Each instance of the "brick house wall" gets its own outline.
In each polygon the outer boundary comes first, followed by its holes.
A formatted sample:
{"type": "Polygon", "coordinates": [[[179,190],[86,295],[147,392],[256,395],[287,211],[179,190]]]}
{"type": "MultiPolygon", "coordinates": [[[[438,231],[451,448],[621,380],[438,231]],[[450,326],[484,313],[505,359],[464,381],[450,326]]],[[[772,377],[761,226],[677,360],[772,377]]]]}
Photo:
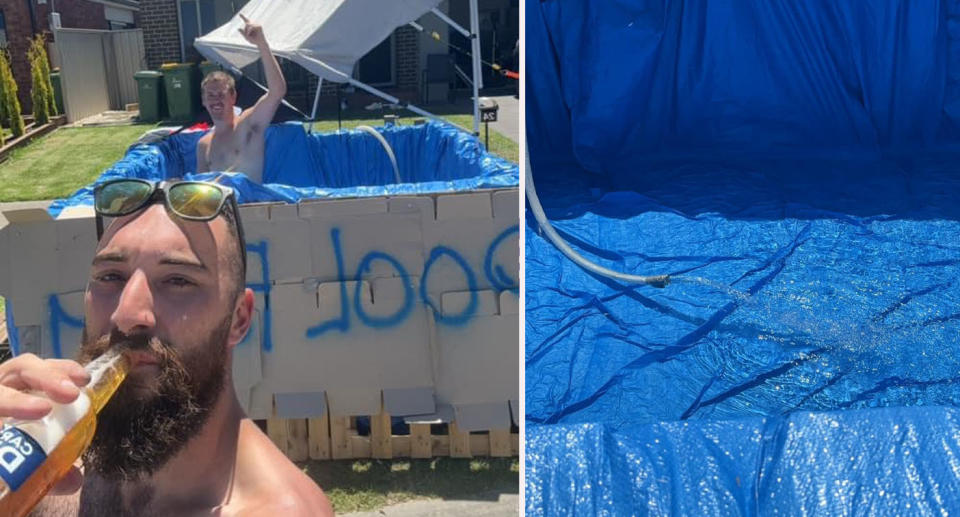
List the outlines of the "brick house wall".
{"type": "Polygon", "coordinates": [[[156,70],[164,63],[181,62],[180,35],[178,21],[178,12],[176,0],[141,0],[141,7],[138,25],[143,30],[144,44],[148,69],[156,70]]]}
{"type": "Polygon", "coordinates": [[[30,70],[26,57],[26,53],[29,46],[28,40],[33,32],[29,11],[25,2],[13,0],[0,0],[0,8],[3,12],[6,24],[7,40],[7,47],[10,54],[12,71],[18,87],[18,96],[23,112],[30,113],[32,109],[29,92],[30,84],[30,70]]]}
{"type": "MultiPolygon", "coordinates": [[[[52,41],[49,24],[50,3],[38,5],[35,0],[31,0],[34,10],[34,26],[31,25],[30,11],[25,0],[0,0],[0,5],[5,19],[7,35],[7,48],[10,53],[12,71],[18,86],[18,96],[23,113],[32,113],[32,105],[30,94],[31,79],[29,63],[26,56],[30,38],[33,36],[35,28],[37,33],[45,33],[48,41],[52,41]]],[[[108,25],[104,14],[104,4],[82,0],[57,0],[56,7],[61,16],[62,27],[93,29],[107,29],[108,25]]]]}
{"type": "Polygon", "coordinates": [[[403,26],[394,31],[395,43],[396,81],[398,90],[418,90],[420,78],[420,70],[419,31],[409,26],[403,26]]]}
{"type": "MultiPolygon", "coordinates": [[[[56,7],[61,19],[61,26],[65,28],[75,28],[109,30],[109,25],[105,16],[103,4],[86,0],[56,0],[56,7]]],[[[49,31],[49,16],[51,4],[49,0],[45,5],[34,5],[38,15],[38,25],[45,31],[49,31]]]]}
{"type": "MultiPolygon", "coordinates": [[[[410,26],[404,26],[394,30],[394,46],[395,84],[391,86],[376,87],[380,90],[407,101],[415,103],[419,101],[419,86],[421,74],[420,51],[420,33],[410,26]]],[[[322,86],[320,105],[326,107],[335,106],[337,90],[342,84],[325,81],[322,86]]],[[[367,104],[371,102],[384,102],[382,99],[357,88],[355,93],[345,96],[348,103],[354,107],[367,104]]],[[[310,82],[308,93],[310,104],[307,108],[311,108],[316,89],[316,83],[315,79],[310,82]]]]}
{"type": "MultiPolygon", "coordinates": [[[[176,0],[141,0],[138,26],[143,30],[147,67],[156,70],[164,63],[179,62],[183,59],[180,49],[180,35],[178,21],[178,8],[176,0]]],[[[396,84],[382,89],[401,98],[408,100],[417,100],[420,77],[420,35],[414,28],[406,26],[395,30],[394,45],[396,72],[396,84]]],[[[304,94],[298,95],[293,91],[288,96],[289,100],[299,107],[310,110],[316,89],[316,78],[310,77],[304,94]]],[[[321,93],[325,105],[331,103],[336,96],[337,88],[336,83],[324,82],[321,93]]]]}

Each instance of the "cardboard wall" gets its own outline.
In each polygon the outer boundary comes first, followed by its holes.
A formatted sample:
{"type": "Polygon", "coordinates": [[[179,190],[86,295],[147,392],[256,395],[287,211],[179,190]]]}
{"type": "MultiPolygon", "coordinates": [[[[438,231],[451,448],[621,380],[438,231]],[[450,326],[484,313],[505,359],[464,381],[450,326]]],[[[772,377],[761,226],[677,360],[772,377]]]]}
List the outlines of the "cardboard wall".
{"type": "MultiPolygon", "coordinates": [[[[518,284],[519,272],[518,189],[431,196],[312,201],[299,204],[261,204],[240,207],[248,246],[247,286],[255,291],[256,319],[246,339],[234,350],[233,371],[238,395],[252,418],[320,416],[327,405],[334,415],[371,415],[382,408],[397,416],[455,414],[470,429],[504,428],[510,425],[510,401],[518,400],[519,344],[518,284]]],[[[18,351],[49,357],[74,357],[79,346],[83,314],[83,295],[96,242],[93,210],[83,207],[69,208],[55,221],[38,206],[0,212],[0,292],[14,309],[18,351]]]]}

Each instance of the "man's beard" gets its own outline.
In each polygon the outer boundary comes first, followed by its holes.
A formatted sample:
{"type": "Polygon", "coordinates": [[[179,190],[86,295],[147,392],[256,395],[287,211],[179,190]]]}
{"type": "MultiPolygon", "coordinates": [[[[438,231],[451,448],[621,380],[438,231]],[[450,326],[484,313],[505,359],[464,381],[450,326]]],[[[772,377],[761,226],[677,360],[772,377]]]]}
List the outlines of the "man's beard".
{"type": "Polygon", "coordinates": [[[114,346],[131,350],[148,351],[157,359],[157,377],[148,394],[136,393],[138,386],[128,381],[122,384],[98,416],[95,436],[83,457],[85,468],[109,480],[126,481],[141,479],[154,473],[181,450],[205,423],[224,386],[226,360],[225,343],[229,332],[231,319],[229,314],[211,333],[204,343],[186,352],[177,352],[175,348],[157,338],[144,335],[125,336],[116,330],[92,342],[88,341],[85,330],[79,361],[84,364],[114,346]]]}

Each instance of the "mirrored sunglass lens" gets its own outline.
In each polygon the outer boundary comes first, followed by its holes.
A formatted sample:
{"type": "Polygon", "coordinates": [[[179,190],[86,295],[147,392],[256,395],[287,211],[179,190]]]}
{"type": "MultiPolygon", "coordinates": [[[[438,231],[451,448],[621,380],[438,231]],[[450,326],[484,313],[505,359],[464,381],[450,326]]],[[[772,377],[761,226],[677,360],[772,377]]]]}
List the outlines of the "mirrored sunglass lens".
{"type": "Polygon", "coordinates": [[[144,183],[133,181],[108,184],[98,191],[95,201],[97,211],[105,215],[120,215],[125,214],[137,208],[152,192],[152,187],[144,183]]]}
{"type": "Polygon", "coordinates": [[[214,186],[201,184],[186,183],[172,186],[169,192],[169,202],[172,209],[181,216],[201,218],[212,217],[216,215],[224,195],[222,191],[214,186]]]}

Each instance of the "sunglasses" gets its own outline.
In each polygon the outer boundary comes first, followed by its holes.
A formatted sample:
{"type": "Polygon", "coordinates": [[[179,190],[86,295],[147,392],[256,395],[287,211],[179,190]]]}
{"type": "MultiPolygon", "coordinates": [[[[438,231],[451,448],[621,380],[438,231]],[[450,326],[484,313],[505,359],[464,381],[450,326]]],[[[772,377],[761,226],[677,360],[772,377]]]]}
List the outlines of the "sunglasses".
{"type": "Polygon", "coordinates": [[[118,217],[131,214],[162,199],[169,210],[182,219],[193,221],[211,221],[222,213],[225,207],[230,206],[237,231],[243,263],[244,277],[246,270],[246,251],[244,234],[234,191],[230,188],[216,183],[197,181],[167,181],[155,182],[141,179],[126,178],[108,181],[94,187],[94,206],[96,214],[97,234],[98,241],[103,237],[103,217],[118,217]]]}

